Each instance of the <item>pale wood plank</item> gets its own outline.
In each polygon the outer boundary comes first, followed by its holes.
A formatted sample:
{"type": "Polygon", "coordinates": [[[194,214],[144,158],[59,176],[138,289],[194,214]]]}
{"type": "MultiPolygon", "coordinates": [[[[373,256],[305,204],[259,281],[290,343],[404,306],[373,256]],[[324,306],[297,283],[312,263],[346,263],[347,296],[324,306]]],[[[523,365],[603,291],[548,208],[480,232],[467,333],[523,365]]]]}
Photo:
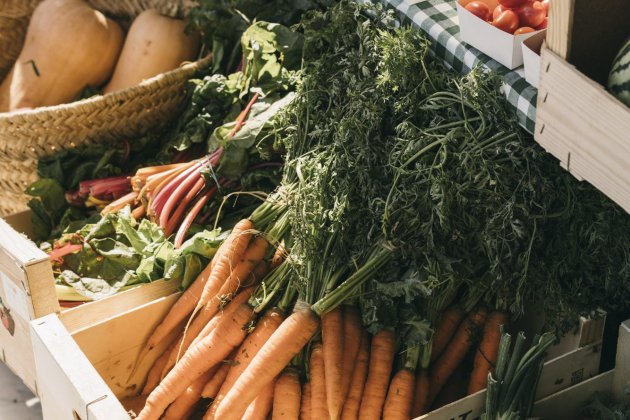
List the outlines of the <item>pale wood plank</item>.
{"type": "Polygon", "coordinates": [[[617,350],[616,355],[616,361],[614,378],[612,388],[613,386],[613,394],[617,400],[630,403],[630,319],[620,325],[617,350]]]}
{"type": "Polygon", "coordinates": [[[610,390],[613,378],[613,370],[597,376],[596,376],[577,385],[566,389],[536,402],[533,409],[533,416],[551,419],[563,419],[578,418],[577,414],[594,392],[610,390]]]}
{"type": "Polygon", "coordinates": [[[546,38],[547,47],[561,57],[567,59],[570,49],[570,45],[571,39],[569,35],[573,22],[573,10],[574,0],[553,0],[550,4],[548,16],[549,19],[546,38]]]}
{"type": "Polygon", "coordinates": [[[124,408],[113,393],[104,382],[55,314],[51,314],[30,323],[33,337],[33,348],[36,356],[37,376],[44,418],[58,420],[73,419],[75,413],[82,419],[103,419],[120,420],[129,418],[124,408]],[[88,409],[92,412],[97,409],[101,414],[99,417],[93,416],[88,417],[88,409]]]}
{"type": "Polygon", "coordinates": [[[96,301],[86,303],[78,307],[66,310],[59,316],[62,321],[70,333],[73,334],[85,328],[91,328],[95,323],[107,321],[109,318],[115,317],[128,310],[151,302],[154,300],[177,292],[180,282],[172,281],[158,280],[151,283],[139,285],[132,289],[122,292],[110,297],[96,301]]]}

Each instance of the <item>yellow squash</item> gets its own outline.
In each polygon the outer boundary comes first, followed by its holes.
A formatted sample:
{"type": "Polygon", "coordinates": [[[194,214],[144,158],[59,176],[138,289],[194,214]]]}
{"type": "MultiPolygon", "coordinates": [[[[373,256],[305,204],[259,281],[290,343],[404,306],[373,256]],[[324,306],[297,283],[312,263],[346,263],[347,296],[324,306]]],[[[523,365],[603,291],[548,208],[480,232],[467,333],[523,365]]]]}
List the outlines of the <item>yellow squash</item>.
{"type": "Polygon", "coordinates": [[[86,86],[96,87],[106,82],[112,74],[122,47],[124,35],[117,23],[109,19],[82,0],[45,0],[35,9],[29,24],[23,48],[12,69],[0,87],[0,112],[66,103],[75,99],[86,86]]]}
{"type": "Polygon", "coordinates": [[[104,90],[105,93],[121,90],[134,86],[149,78],[176,68],[183,62],[196,59],[199,48],[199,38],[197,34],[186,35],[184,31],[185,27],[185,21],[162,16],[156,10],[145,10],[133,22],[130,28],[112,78],[104,90]]]}

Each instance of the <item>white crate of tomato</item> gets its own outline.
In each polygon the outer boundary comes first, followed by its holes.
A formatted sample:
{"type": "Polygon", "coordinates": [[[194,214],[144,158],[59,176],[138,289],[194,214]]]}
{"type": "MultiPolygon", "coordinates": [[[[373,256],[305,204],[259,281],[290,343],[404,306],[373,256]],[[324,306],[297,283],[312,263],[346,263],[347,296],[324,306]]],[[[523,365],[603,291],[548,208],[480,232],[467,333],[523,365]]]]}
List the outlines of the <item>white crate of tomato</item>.
{"type": "Polygon", "coordinates": [[[510,69],[520,67],[523,63],[522,43],[528,38],[547,28],[547,13],[549,5],[549,0],[538,1],[526,0],[458,0],[457,6],[460,29],[462,41],[476,48],[510,69]]]}

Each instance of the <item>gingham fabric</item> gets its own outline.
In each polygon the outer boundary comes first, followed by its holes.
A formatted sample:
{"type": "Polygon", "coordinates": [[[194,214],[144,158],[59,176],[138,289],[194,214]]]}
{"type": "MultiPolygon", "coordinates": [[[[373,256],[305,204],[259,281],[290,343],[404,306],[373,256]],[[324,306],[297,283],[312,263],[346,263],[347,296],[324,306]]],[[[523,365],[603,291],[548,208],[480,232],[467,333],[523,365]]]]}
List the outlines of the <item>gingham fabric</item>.
{"type": "Polygon", "coordinates": [[[489,57],[461,41],[455,0],[379,0],[388,7],[394,9],[402,22],[423,30],[433,42],[434,51],[437,56],[444,60],[445,64],[459,72],[466,73],[476,66],[481,64],[502,74],[504,78],[504,89],[509,103],[515,107],[519,122],[528,132],[533,133],[535,124],[536,104],[537,89],[526,82],[522,66],[515,70],[510,70],[489,57]]]}

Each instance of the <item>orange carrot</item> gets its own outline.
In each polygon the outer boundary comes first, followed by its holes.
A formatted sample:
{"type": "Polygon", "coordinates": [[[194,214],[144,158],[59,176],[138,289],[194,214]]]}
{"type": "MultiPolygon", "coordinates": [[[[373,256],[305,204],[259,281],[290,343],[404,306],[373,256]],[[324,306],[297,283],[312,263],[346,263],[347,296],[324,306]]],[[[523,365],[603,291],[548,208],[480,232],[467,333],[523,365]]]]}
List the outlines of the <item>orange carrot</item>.
{"type": "Polygon", "coordinates": [[[445,310],[441,315],[432,339],[432,348],[430,361],[432,362],[438,358],[446,347],[450,341],[465,315],[462,309],[458,305],[454,305],[445,310]]]}
{"type": "Polygon", "coordinates": [[[201,394],[203,398],[215,398],[229,371],[231,364],[226,362],[221,364],[221,365],[216,372],[207,382],[204,386],[202,390],[201,394]]]}
{"type": "Polygon", "coordinates": [[[380,330],[372,339],[368,375],[364,390],[359,413],[359,418],[367,420],[380,420],[392,369],[395,351],[395,335],[393,331],[387,330],[380,330]]]}
{"type": "Polygon", "coordinates": [[[359,351],[353,368],[351,384],[348,395],[343,408],[342,415],[342,420],[356,420],[358,417],[364,388],[368,373],[369,355],[369,338],[366,332],[364,332],[361,338],[359,351]]]}
{"type": "Polygon", "coordinates": [[[267,241],[262,237],[257,237],[248,247],[243,254],[241,259],[225,281],[216,295],[211,298],[197,315],[188,328],[184,332],[178,346],[171,356],[163,373],[174,366],[178,355],[182,354],[219,310],[222,297],[235,293],[241,285],[245,285],[245,281],[265,255],[267,245],[267,241]]]}
{"type": "MultiPolygon", "coordinates": [[[[269,267],[265,261],[261,261],[256,267],[250,274],[246,280],[244,284],[257,284],[266,274],[269,267]]],[[[213,320],[212,320],[206,324],[201,332],[197,336],[193,341],[192,344],[196,343],[200,339],[206,336],[211,332],[214,327],[213,320]]],[[[255,288],[253,287],[248,287],[240,293],[247,291],[250,297],[255,288]]]]}
{"type": "Polygon", "coordinates": [[[284,319],[283,311],[277,308],[275,308],[266,312],[264,316],[258,321],[253,331],[244,341],[236,353],[234,361],[220,389],[216,395],[212,404],[208,410],[204,418],[210,419],[214,418],[218,406],[240,376],[246,369],[256,355],[272,335],[279,327],[284,319]]]}
{"type": "Polygon", "coordinates": [[[343,306],[343,343],[343,366],[341,382],[342,402],[346,401],[350,387],[357,356],[361,345],[362,333],[361,317],[357,308],[350,306],[343,306]]]}
{"type": "Polygon", "coordinates": [[[311,386],[310,382],[306,382],[303,386],[301,402],[300,407],[300,420],[311,420],[311,386]]]}
{"type": "Polygon", "coordinates": [[[298,372],[292,368],[286,368],[276,381],[274,391],[273,401],[272,420],[298,420],[300,415],[300,407],[302,392],[298,372]]]}
{"type": "Polygon", "coordinates": [[[174,330],[179,323],[183,320],[193,311],[211,273],[211,265],[208,265],[198,276],[189,288],[185,291],[171,308],[167,314],[153,332],[147,342],[146,347],[150,350],[163,340],[166,336],[174,330]]]}
{"type": "Polygon", "coordinates": [[[173,349],[175,347],[175,343],[172,343],[164,352],[154,363],[147,376],[146,382],[141,394],[144,395],[149,395],[158,385],[161,379],[161,373],[163,369],[167,362],[170,353],[173,349]]]}
{"type": "Polygon", "coordinates": [[[326,399],[325,365],[322,346],[319,342],[312,347],[309,366],[309,372],[311,387],[311,417],[314,419],[328,419],[329,417],[328,407],[326,399]]]}
{"type": "Polygon", "coordinates": [[[271,261],[271,269],[273,269],[279,266],[284,260],[287,252],[283,242],[279,244],[278,245],[274,254],[271,261]]]}
{"type": "MultiPolygon", "coordinates": [[[[200,312],[193,323],[189,327],[188,331],[182,333],[176,342],[174,347],[171,351],[168,359],[161,373],[161,378],[164,378],[169,371],[175,366],[177,360],[182,357],[197,337],[204,338],[199,335],[206,325],[210,325],[214,328],[225,317],[229,316],[242,304],[246,303],[251,296],[255,288],[251,287],[243,290],[235,296],[232,299],[224,308],[222,312],[220,312],[204,323],[196,321],[207,312],[205,311],[200,312]]],[[[218,303],[217,307],[221,306],[218,303]]]]}
{"type": "Polygon", "coordinates": [[[508,321],[508,316],[505,312],[499,311],[494,311],[489,314],[485,323],[482,340],[475,354],[474,362],[467,393],[470,395],[486,388],[489,370],[495,366],[497,360],[500,338],[501,338],[500,329],[500,325],[506,325],[508,321]]]}
{"type": "Polygon", "coordinates": [[[169,406],[162,418],[164,420],[180,420],[190,417],[196,405],[201,399],[201,391],[206,382],[215,374],[217,366],[215,366],[197,379],[169,406]]]}
{"type": "MultiPolygon", "coordinates": [[[[344,351],[343,329],[344,325],[343,317],[343,313],[340,307],[338,307],[323,315],[321,320],[322,330],[322,341],[323,359],[325,376],[325,390],[326,398],[323,400],[327,403],[328,411],[331,420],[336,420],[340,417],[343,403],[342,394],[343,355],[344,351]]],[[[315,381],[311,379],[314,392],[315,386],[315,381]]]]}
{"type": "Polygon", "coordinates": [[[429,408],[428,405],[428,399],[430,383],[429,382],[429,374],[427,369],[419,369],[416,376],[415,390],[414,395],[414,400],[413,404],[412,413],[413,419],[427,413],[429,408]]]}
{"type": "Polygon", "coordinates": [[[459,366],[472,344],[472,340],[485,321],[487,314],[486,308],[481,307],[475,311],[470,313],[458,328],[453,338],[442,354],[435,362],[430,372],[430,377],[429,381],[430,385],[428,400],[428,405],[431,406],[435,398],[455,369],[459,366]]]}
{"type": "Polygon", "coordinates": [[[415,378],[414,373],[404,367],[395,374],[390,384],[385,403],[383,414],[383,420],[406,420],[411,418],[412,405],[412,401],[414,393],[415,378]]]}
{"type": "Polygon", "coordinates": [[[240,376],[234,385],[217,408],[216,418],[223,420],[239,420],[249,404],[260,392],[262,388],[281,372],[291,360],[313,336],[319,327],[319,317],[311,310],[309,305],[299,301],[295,306],[293,314],[286,319],[263,346],[247,368],[240,376]]]}
{"type": "Polygon", "coordinates": [[[215,330],[189,350],[176,367],[174,367],[155,390],[149,395],[146,405],[137,418],[141,420],[158,419],[163,413],[167,406],[171,403],[194,381],[208,370],[226,358],[230,352],[242,342],[246,334],[244,326],[251,318],[253,314],[252,308],[248,305],[241,305],[231,316],[224,319],[215,330]]]}
{"type": "Polygon", "coordinates": [[[266,420],[272,408],[273,403],[275,380],[273,380],[264,387],[262,391],[248,407],[241,420],[266,420]]]}
{"type": "Polygon", "coordinates": [[[247,219],[241,219],[234,227],[228,238],[221,246],[217,252],[218,256],[216,260],[211,274],[203,290],[193,313],[195,313],[203,307],[211,298],[217,294],[225,281],[230,275],[245,251],[250,241],[252,234],[249,230],[253,229],[253,225],[251,221],[247,219]]]}
{"type": "Polygon", "coordinates": [[[451,375],[436,397],[432,407],[429,409],[435,410],[458,400],[466,396],[466,392],[467,382],[465,376],[464,364],[462,363],[451,375]]]}

